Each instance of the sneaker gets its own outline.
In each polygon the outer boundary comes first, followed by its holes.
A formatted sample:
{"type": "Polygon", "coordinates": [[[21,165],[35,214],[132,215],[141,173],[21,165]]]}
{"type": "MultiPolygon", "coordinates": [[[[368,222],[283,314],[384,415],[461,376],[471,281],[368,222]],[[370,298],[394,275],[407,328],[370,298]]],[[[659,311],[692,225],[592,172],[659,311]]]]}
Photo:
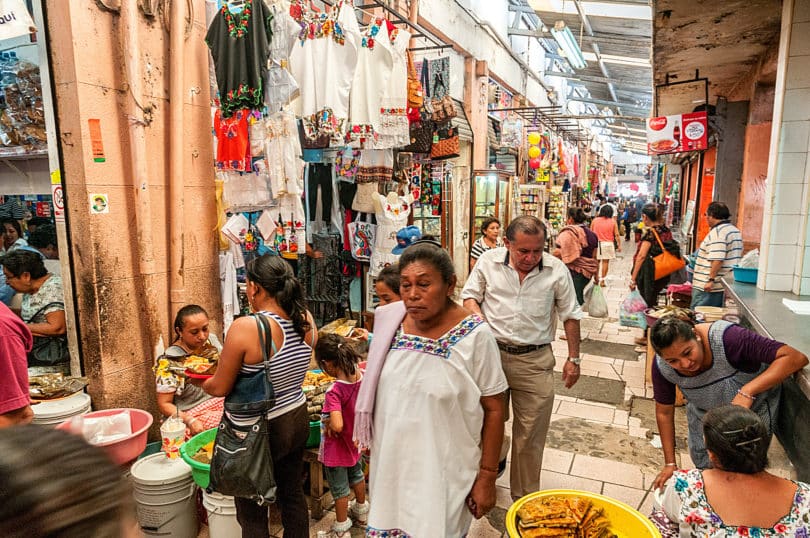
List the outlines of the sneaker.
{"type": "Polygon", "coordinates": [[[353,524],[351,519],[347,518],[344,522],[335,522],[332,527],[332,535],[336,538],[350,538],[350,530],[353,524]]]}
{"type": "Polygon", "coordinates": [[[349,502],[349,511],[351,518],[355,520],[358,524],[362,525],[366,525],[370,506],[368,500],[361,504],[356,502],[354,499],[349,502]]]}

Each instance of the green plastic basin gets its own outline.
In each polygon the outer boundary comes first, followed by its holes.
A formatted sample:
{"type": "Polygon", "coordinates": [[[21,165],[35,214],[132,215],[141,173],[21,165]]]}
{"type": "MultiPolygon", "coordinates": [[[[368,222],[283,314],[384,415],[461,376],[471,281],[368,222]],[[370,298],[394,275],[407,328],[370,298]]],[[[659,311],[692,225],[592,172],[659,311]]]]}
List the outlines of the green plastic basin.
{"type": "Polygon", "coordinates": [[[199,462],[193,459],[192,456],[197,453],[200,448],[206,444],[214,440],[216,436],[217,428],[212,428],[196,435],[181,445],[179,451],[182,458],[192,469],[192,477],[195,483],[200,487],[204,489],[208,487],[210,478],[210,465],[199,462]]]}

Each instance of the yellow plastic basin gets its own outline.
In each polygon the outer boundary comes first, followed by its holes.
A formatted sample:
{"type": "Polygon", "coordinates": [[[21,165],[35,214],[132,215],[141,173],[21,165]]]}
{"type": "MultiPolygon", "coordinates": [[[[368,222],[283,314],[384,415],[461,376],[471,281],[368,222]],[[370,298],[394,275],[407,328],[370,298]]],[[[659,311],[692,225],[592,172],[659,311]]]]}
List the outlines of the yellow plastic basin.
{"type": "Polygon", "coordinates": [[[527,495],[514,502],[508,511],[506,517],[506,528],[510,538],[521,538],[517,526],[517,511],[527,502],[534,499],[553,496],[558,497],[582,497],[590,499],[594,505],[603,509],[606,516],[610,521],[612,531],[621,538],[661,538],[661,535],[652,522],[639,512],[628,505],[616,500],[597,494],[584,491],[563,489],[545,490],[527,495]]]}

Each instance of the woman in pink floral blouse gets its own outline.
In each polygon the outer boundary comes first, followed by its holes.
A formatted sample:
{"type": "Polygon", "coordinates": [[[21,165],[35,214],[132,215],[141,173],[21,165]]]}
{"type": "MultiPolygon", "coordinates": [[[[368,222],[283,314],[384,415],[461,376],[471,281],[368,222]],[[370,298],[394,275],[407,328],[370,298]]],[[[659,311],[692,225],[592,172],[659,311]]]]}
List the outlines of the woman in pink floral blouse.
{"type": "Polygon", "coordinates": [[[699,536],[712,538],[741,536],[759,538],[782,536],[810,538],[810,485],[778,477],[765,471],[770,437],[765,425],[756,413],[740,406],[728,405],[711,410],[704,416],[703,429],[706,446],[713,468],[702,470],[676,471],[665,489],[662,504],[668,518],[679,525],[679,537],[699,536]]]}

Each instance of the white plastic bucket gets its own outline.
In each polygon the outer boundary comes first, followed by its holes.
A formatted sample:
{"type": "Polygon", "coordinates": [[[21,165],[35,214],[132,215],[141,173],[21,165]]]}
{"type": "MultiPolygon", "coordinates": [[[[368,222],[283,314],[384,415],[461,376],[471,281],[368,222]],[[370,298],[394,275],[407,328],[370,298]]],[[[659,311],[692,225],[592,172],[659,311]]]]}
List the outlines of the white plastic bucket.
{"type": "Polygon", "coordinates": [[[242,530],[236,518],[236,510],[233,497],[222,495],[216,492],[208,493],[203,490],[203,506],[207,509],[208,516],[209,534],[210,538],[231,538],[241,536],[242,530]]]}
{"type": "Polygon", "coordinates": [[[197,487],[191,476],[191,467],[180,459],[168,459],[162,452],[142,459],[134,463],[130,471],[136,505],[138,521],[142,531],[147,536],[162,536],[176,538],[196,538],[198,533],[198,521],[196,509],[196,495],[197,487]]]}
{"type": "Polygon", "coordinates": [[[78,392],[68,397],[54,400],[47,400],[31,406],[34,413],[33,423],[43,425],[55,426],[77,415],[83,415],[87,413],[91,410],[91,399],[89,395],[83,392],[78,392]]]}

